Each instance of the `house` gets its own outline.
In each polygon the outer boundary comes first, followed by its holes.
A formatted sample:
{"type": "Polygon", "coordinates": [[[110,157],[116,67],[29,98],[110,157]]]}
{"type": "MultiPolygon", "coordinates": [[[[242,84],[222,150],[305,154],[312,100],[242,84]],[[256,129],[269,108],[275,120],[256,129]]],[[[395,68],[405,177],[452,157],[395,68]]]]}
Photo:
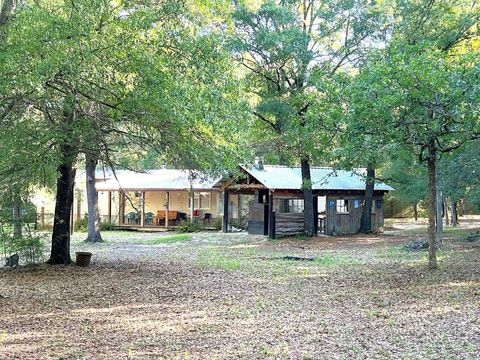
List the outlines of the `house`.
{"type": "MultiPolygon", "coordinates": [[[[217,186],[224,194],[224,214],[229,214],[228,204],[231,196],[247,195],[254,196],[248,205],[248,233],[274,236],[290,235],[303,232],[304,226],[302,180],[300,167],[264,165],[260,162],[255,165],[243,165],[239,167],[241,176],[228,180],[217,186]]],[[[329,235],[344,234],[354,234],[359,230],[365,194],[365,169],[355,169],[354,171],[338,170],[332,168],[311,166],[312,187],[314,199],[314,217],[318,232],[329,235]]],[[[383,196],[394,188],[380,182],[376,182],[374,187],[373,202],[371,211],[373,231],[381,231],[384,224],[384,211],[383,196]]],[[[229,230],[228,216],[224,216],[223,223],[224,232],[229,230]]]]}
{"type": "MultiPolygon", "coordinates": [[[[258,163],[254,165],[239,165],[239,175],[225,179],[219,179],[197,173],[193,178],[188,170],[162,169],[137,172],[127,170],[107,171],[97,171],[96,178],[99,210],[102,222],[111,223],[115,228],[133,229],[146,228],[150,230],[177,226],[181,220],[198,222],[212,227],[222,222],[224,231],[230,231],[232,227],[247,228],[249,233],[276,236],[289,235],[303,232],[303,194],[301,190],[301,171],[299,167],[264,165],[258,163]]],[[[356,233],[359,228],[365,193],[365,169],[357,169],[353,171],[338,170],[326,167],[312,167],[311,172],[314,201],[314,217],[319,232],[329,235],[356,233]]],[[[394,189],[378,181],[375,186],[372,210],[372,225],[374,231],[381,231],[384,221],[383,195],[394,189]]],[[[77,222],[87,214],[87,205],[85,191],[85,172],[77,174],[72,221],[77,222]]],[[[53,219],[54,199],[37,195],[33,202],[37,205],[41,226],[50,225],[53,219]]]]}
{"type": "Polygon", "coordinates": [[[212,187],[218,179],[199,174],[195,177],[191,177],[188,170],[161,169],[159,170],[148,170],[144,172],[136,172],[125,170],[119,170],[105,174],[97,174],[96,187],[98,193],[99,209],[102,219],[119,227],[166,227],[178,225],[181,220],[190,220],[199,221],[212,225],[219,212],[219,190],[212,187]]]}

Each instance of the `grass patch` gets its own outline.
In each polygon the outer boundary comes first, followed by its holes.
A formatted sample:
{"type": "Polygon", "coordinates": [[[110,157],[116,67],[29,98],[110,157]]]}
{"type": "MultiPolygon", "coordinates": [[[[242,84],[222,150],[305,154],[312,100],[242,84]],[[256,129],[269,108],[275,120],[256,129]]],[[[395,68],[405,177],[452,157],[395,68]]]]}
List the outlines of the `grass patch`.
{"type": "Polygon", "coordinates": [[[392,259],[390,260],[400,259],[404,260],[409,259],[413,257],[417,257],[421,256],[426,253],[426,250],[413,251],[409,251],[405,250],[403,245],[398,246],[390,246],[379,250],[376,255],[380,258],[385,259],[392,259]]]}
{"type": "Polygon", "coordinates": [[[339,266],[356,265],[364,263],[359,259],[351,257],[343,256],[322,255],[314,258],[313,263],[317,265],[324,266],[339,266]]]}
{"type": "Polygon", "coordinates": [[[196,265],[200,267],[207,268],[211,267],[218,268],[229,271],[239,270],[246,264],[242,260],[228,256],[221,252],[218,248],[214,247],[208,247],[203,249],[197,254],[196,265]]]}
{"type": "Polygon", "coordinates": [[[140,243],[153,245],[162,244],[168,244],[172,243],[181,242],[191,241],[193,237],[191,234],[181,233],[183,234],[176,234],[167,236],[163,236],[158,238],[144,240],[140,243]]]}
{"type": "Polygon", "coordinates": [[[311,237],[310,237],[305,234],[299,234],[295,235],[296,236],[290,238],[290,239],[295,240],[299,240],[303,241],[311,239],[311,237]]]}

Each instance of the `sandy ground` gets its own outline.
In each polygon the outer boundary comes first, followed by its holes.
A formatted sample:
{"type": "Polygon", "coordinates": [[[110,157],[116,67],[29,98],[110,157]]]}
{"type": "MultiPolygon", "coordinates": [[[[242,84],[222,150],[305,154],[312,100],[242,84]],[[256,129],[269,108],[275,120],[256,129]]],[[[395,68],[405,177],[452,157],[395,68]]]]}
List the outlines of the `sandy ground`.
{"type": "Polygon", "coordinates": [[[105,233],[106,244],[81,244],[84,234],[74,235],[72,251],[85,250],[94,252],[93,264],[87,268],[42,265],[34,268],[0,269],[0,359],[381,359],[480,359],[480,241],[470,242],[462,240],[467,232],[475,231],[476,227],[447,231],[444,249],[439,254],[439,270],[427,271],[425,252],[406,252],[402,247],[404,242],[424,236],[424,226],[402,229],[403,224],[395,224],[383,235],[340,237],[324,237],[307,240],[289,238],[272,242],[262,237],[241,234],[201,233],[169,243],[161,243],[160,237],[172,234],[105,233]]]}

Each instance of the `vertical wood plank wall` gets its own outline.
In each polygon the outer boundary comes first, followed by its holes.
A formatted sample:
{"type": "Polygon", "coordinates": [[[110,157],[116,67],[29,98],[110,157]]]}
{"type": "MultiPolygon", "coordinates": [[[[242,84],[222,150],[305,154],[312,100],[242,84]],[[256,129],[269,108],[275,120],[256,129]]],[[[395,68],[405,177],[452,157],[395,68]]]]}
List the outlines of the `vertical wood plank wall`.
{"type": "MultiPolygon", "coordinates": [[[[363,196],[357,195],[342,196],[336,195],[329,195],[326,199],[326,231],[327,235],[332,235],[335,230],[336,235],[349,234],[353,234],[357,232],[360,227],[361,217],[363,206],[362,207],[363,196]],[[329,201],[331,200],[335,201],[340,199],[349,201],[349,212],[345,214],[341,213],[337,213],[336,206],[332,208],[329,208],[329,201]],[[360,200],[360,206],[355,209],[353,205],[354,200],[360,200]]],[[[384,224],[384,208],[383,195],[373,195],[373,206],[375,209],[375,213],[372,213],[372,231],[382,231],[384,224]],[[379,209],[376,208],[376,200],[382,200],[382,207],[379,209]]]]}

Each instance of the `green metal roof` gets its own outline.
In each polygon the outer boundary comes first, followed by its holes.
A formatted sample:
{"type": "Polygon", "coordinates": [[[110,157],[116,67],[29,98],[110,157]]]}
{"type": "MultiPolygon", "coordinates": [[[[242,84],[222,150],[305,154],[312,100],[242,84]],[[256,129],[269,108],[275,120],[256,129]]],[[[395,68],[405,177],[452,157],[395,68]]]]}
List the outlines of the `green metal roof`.
{"type": "MultiPolygon", "coordinates": [[[[353,171],[339,170],[328,167],[317,167],[313,166],[310,168],[312,183],[312,190],[365,190],[365,183],[366,169],[354,169],[353,171]]],[[[268,189],[300,190],[302,182],[301,171],[300,167],[294,167],[271,165],[264,165],[263,170],[259,170],[255,165],[241,165],[241,168],[252,176],[268,189]]],[[[376,181],[374,189],[378,191],[392,191],[394,189],[388,185],[376,181]]]]}

